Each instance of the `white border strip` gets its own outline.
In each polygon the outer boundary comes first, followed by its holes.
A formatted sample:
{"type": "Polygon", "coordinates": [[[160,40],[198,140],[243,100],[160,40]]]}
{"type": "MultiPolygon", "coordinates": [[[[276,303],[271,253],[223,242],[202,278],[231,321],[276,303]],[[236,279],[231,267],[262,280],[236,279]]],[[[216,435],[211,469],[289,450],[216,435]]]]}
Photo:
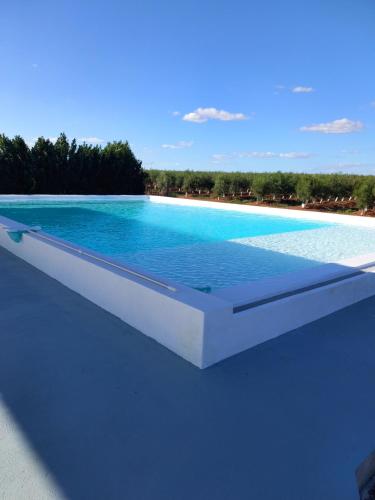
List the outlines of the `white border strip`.
{"type": "Polygon", "coordinates": [[[375,228],[375,218],[369,217],[320,212],[311,210],[263,207],[265,206],[247,205],[243,205],[234,203],[230,203],[176,198],[157,196],[152,195],[148,197],[151,202],[158,203],[179,205],[186,206],[192,206],[215,209],[263,215],[284,217],[296,219],[310,220],[350,225],[355,225],[375,228]]]}

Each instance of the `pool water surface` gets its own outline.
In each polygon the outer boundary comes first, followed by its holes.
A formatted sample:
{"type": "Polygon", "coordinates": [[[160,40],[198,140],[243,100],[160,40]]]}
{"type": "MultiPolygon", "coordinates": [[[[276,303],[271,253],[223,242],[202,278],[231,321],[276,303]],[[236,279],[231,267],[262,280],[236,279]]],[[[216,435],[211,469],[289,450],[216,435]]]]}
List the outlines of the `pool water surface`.
{"type": "Polygon", "coordinates": [[[324,263],[375,251],[375,231],[370,229],[297,219],[199,207],[191,207],[145,201],[78,202],[33,202],[0,203],[0,215],[30,225],[40,225],[45,232],[107,255],[127,264],[141,266],[146,270],[192,287],[207,291],[319,265],[324,263]]]}

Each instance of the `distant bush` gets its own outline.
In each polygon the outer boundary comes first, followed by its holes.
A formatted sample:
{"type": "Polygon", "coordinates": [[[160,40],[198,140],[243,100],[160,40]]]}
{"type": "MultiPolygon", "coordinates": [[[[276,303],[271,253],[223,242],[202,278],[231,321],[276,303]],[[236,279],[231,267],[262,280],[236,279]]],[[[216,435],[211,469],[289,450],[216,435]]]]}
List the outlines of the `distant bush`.
{"type": "Polygon", "coordinates": [[[313,193],[313,179],[309,176],[300,176],[296,184],[296,194],[299,200],[300,200],[305,203],[307,203],[310,199],[313,193]]]}
{"type": "Polygon", "coordinates": [[[255,176],[252,183],[252,189],[254,192],[258,200],[263,200],[266,194],[272,194],[273,188],[272,190],[272,185],[271,176],[266,174],[261,174],[255,176]]]}
{"type": "Polygon", "coordinates": [[[217,175],[215,180],[214,183],[214,192],[216,195],[225,197],[229,193],[231,184],[231,181],[229,176],[225,174],[220,174],[222,175],[217,175]]]}
{"type": "Polygon", "coordinates": [[[358,208],[365,210],[372,207],[374,203],[375,199],[375,181],[367,179],[360,182],[355,189],[354,193],[356,197],[357,203],[358,208]]]}
{"type": "Polygon", "coordinates": [[[19,135],[12,139],[0,134],[0,193],[8,194],[140,194],[144,192],[145,173],[142,168],[142,164],[134,155],[128,143],[120,141],[109,143],[103,147],[86,144],[77,145],[76,140],[69,141],[65,134],[61,134],[55,142],[39,137],[33,146],[29,147],[19,135]]]}
{"type": "Polygon", "coordinates": [[[342,174],[309,174],[285,172],[245,173],[241,172],[228,173],[211,171],[212,172],[192,171],[148,170],[146,174],[146,186],[149,191],[163,193],[158,184],[159,175],[163,178],[165,174],[169,175],[168,191],[185,193],[208,194],[212,192],[216,196],[222,197],[251,195],[260,201],[269,198],[280,200],[292,198],[302,203],[324,200],[337,200],[342,198],[357,197],[360,205],[367,205],[363,208],[371,208],[375,200],[375,192],[368,188],[364,188],[363,184],[375,185],[375,177],[371,176],[342,174]]]}

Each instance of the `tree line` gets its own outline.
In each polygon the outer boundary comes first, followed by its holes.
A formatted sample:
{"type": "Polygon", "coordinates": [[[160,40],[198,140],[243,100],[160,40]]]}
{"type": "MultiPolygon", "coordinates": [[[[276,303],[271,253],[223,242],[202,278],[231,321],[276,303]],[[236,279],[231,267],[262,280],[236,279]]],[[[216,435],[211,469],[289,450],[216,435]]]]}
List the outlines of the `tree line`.
{"type": "Polygon", "coordinates": [[[244,197],[253,197],[258,200],[268,199],[281,200],[293,199],[303,203],[320,200],[335,199],[355,199],[358,208],[365,209],[373,207],[375,200],[375,176],[340,174],[301,174],[284,172],[248,173],[237,172],[231,173],[198,171],[144,170],[141,161],[136,158],[128,142],[116,141],[107,143],[104,147],[84,143],[79,145],[75,139],[69,140],[63,132],[55,142],[40,136],[31,147],[19,135],[12,138],[0,133],[0,193],[5,194],[142,194],[146,191],[166,195],[180,193],[239,198],[244,197]]]}
{"type": "Polygon", "coordinates": [[[55,142],[40,136],[31,148],[22,137],[16,136],[12,139],[0,134],[0,193],[6,194],[144,194],[145,173],[142,167],[142,162],[136,158],[127,142],[117,141],[108,143],[103,147],[84,143],[78,145],[75,139],[70,141],[63,132],[55,142]]]}
{"type": "Polygon", "coordinates": [[[152,169],[147,171],[146,188],[149,192],[155,191],[165,195],[176,193],[197,194],[207,194],[224,198],[230,196],[234,198],[246,195],[251,195],[260,201],[268,197],[278,200],[295,198],[302,203],[331,199],[355,199],[358,207],[363,209],[372,207],[375,200],[375,176],[353,175],[339,173],[333,174],[310,174],[281,172],[251,173],[236,172],[232,173],[214,172],[158,170],[152,169]]]}

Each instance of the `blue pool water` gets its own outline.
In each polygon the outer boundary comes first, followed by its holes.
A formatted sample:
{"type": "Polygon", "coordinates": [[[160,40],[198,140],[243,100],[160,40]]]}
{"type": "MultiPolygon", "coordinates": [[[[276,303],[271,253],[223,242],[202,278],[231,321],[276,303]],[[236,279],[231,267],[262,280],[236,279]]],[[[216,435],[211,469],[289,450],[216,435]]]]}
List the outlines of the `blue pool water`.
{"type": "Polygon", "coordinates": [[[295,234],[303,241],[303,235],[312,231],[328,229],[333,225],[296,219],[251,214],[232,211],[154,203],[146,201],[116,202],[33,202],[0,204],[0,214],[28,225],[40,225],[44,231],[115,258],[125,263],[138,265],[155,273],[196,288],[205,289],[214,289],[317,265],[323,261],[317,255],[313,259],[308,255],[294,255],[287,251],[279,251],[277,247],[267,246],[267,238],[295,234]],[[266,244],[258,246],[255,241],[266,238],[266,244]]]}

